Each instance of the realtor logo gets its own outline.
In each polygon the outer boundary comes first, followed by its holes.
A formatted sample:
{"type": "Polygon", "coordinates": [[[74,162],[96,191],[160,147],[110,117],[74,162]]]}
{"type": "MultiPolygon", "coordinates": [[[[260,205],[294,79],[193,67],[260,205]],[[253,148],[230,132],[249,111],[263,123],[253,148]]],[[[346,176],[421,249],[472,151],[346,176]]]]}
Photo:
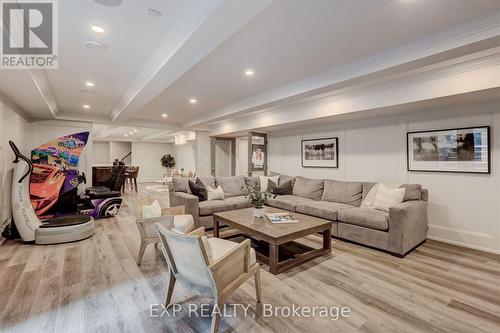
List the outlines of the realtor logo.
{"type": "Polygon", "coordinates": [[[1,52],[1,62],[0,67],[4,69],[8,68],[13,69],[57,69],[58,65],[58,27],[57,0],[1,0],[2,31],[1,52]]]}

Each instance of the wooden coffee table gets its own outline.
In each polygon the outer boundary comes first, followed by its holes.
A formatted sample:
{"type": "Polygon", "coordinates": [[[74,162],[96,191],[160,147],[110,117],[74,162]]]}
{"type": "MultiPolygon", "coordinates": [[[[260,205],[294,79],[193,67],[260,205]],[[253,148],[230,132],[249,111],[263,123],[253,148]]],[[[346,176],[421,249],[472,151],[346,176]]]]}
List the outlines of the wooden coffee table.
{"type": "MultiPolygon", "coordinates": [[[[298,213],[293,212],[289,212],[298,223],[280,224],[272,224],[265,216],[262,218],[255,218],[253,208],[240,209],[216,213],[213,214],[214,226],[214,237],[219,237],[219,225],[222,224],[236,229],[243,234],[255,240],[267,243],[269,248],[268,257],[269,271],[274,274],[278,274],[318,257],[331,254],[331,232],[332,222],[328,220],[298,213]],[[302,248],[307,248],[305,252],[295,254],[283,261],[279,261],[279,247],[298,239],[319,232],[323,233],[323,246],[319,249],[315,249],[301,245],[302,248]]],[[[265,207],[265,213],[269,213],[288,212],[285,210],[269,207],[265,207]]]]}

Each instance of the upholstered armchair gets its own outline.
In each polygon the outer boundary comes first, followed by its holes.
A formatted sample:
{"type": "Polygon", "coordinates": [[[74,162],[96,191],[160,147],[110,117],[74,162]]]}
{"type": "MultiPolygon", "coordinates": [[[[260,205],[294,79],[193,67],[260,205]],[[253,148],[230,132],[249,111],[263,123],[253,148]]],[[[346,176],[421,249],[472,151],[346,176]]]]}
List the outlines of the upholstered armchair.
{"type": "MultiPolygon", "coordinates": [[[[222,309],[225,298],[251,277],[255,277],[255,285],[257,302],[261,302],[260,265],[256,262],[255,251],[250,246],[250,240],[245,240],[241,244],[218,238],[205,238],[205,229],[201,227],[188,234],[183,234],[167,229],[161,225],[157,225],[157,230],[163,245],[162,249],[168,262],[170,272],[166,303],[166,308],[170,305],[175,284],[178,279],[195,290],[213,295],[215,305],[218,309],[222,309]]],[[[210,333],[218,332],[221,317],[219,311],[213,311],[210,333]]]]}
{"type": "Polygon", "coordinates": [[[140,265],[146,248],[148,244],[155,244],[155,248],[160,241],[155,225],[159,224],[169,229],[173,228],[183,233],[187,233],[193,229],[194,225],[193,216],[185,214],[185,206],[180,206],[168,208],[163,208],[161,211],[161,216],[156,218],[143,219],[143,207],[147,205],[151,205],[155,200],[149,197],[145,197],[145,198],[138,200],[136,204],[136,224],[140,234],[141,240],[137,261],[137,265],[140,265]]]}

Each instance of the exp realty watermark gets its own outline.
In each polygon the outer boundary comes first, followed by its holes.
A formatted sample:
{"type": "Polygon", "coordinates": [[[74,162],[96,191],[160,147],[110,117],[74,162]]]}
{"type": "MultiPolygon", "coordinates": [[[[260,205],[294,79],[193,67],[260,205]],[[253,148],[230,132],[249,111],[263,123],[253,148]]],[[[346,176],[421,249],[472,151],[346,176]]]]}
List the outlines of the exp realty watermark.
{"type": "Polygon", "coordinates": [[[0,55],[1,59],[0,64],[0,68],[5,69],[58,69],[58,5],[57,0],[0,0],[1,32],[0,55]]]}
{"type": "Polygon", "coordinates": [[[169,318],[178,316],[199,317],[211,317],[217,313],[224,318],[230,318],[240,316],[246,317],[250,316],[254,318],[258,316],[266,318],[272,317],[291,318],[328,318],[332,320],[336,320],[350,317],[351,313],[351,309],[346,306],[305,306],[294,304],[287,306],[277,306],[263,302],[257,313],[250,311],[254,308],[249,304],[225,304],[221,307],[209,304],[174,304],[167,308],[162,304],[150,304],[150,317],[165,317],[169,318]]]}

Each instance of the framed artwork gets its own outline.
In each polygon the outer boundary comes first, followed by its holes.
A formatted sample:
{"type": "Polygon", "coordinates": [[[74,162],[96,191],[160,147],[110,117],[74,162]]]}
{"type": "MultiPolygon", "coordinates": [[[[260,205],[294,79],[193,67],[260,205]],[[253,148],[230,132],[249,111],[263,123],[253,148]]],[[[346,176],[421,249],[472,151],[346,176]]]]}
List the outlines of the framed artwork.
{"type": "Polygon", "coordinates": [[[469,173],[477,173],[490,174],[490,139],[489,126],[482,127],[474,127],[450,129],[426,131],[412,132],[407,133],[407,159],[408,171],[446,172],[469,173]]]}
{"type": "Polygon", "coordinates": [[[252,144],[252,153],[251,157],[252,167],[252,171],[260,171],[264,170],[265,149],[264,145],[258,144],[252,144]]]}
{"type": "Polygon", "coordinates": [[[310,139],[301,141],[302,167],[329,168],[338,168],[338,140],[337,136],[332,138],[310,139]]]}

